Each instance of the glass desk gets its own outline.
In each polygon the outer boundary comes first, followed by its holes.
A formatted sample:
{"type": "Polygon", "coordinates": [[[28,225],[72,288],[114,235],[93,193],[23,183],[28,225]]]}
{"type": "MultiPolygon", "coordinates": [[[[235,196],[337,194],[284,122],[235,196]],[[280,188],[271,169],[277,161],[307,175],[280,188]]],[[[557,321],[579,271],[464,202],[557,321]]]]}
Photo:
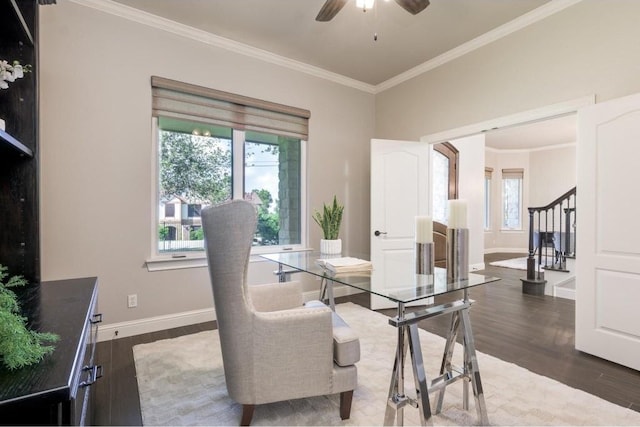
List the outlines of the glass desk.
{"type": "MultiPolygon", "coordinates": [[[[260,255],[265,259],[278,263],[278,274],[282,282],[291,271],[305,272],[326,279],[326,289],[330,307],[334,309],[332,286],[334,282],[386,298],[397,304],[397,315],[389,320],[390,324],[398,329],[396,353],[385,414],[384,425],[392,425],[396,417],[398,426],[403,424],[403,408],[408,405],[418,408],[423,426],[431,422],[432,412],[428,394],[437,392],[435,414],[441,411],[446,386],[456,381],[463,380],[463,409],[468,410],[468,385],[472,386],[478,418],[481,425],[489,425],[469,314],[469,309],[473,301],[468,298],[468,288],[499,280],[498,278],[470,273],[468,279],[448,282],[446,269],[436,268],[433,275],[417,275],[405,283],[395,283],[392,287],[372,290],[372,279],[376,273],[375,266],[372,272],[342,273],[336,274],[320,266],[316,261],[329,258],[316,252],[302,251],[260,255]],[[417,322],[445,314],[453,314],[445,345],[439,376],[431,381],[427,381],[419,339],[417,322]],[[438,305],[430,305],[418,311],[405,312],[406,304],[453,292],[462,291],[462,299],[438,305]],[[416,397],[405,395],[404,375],[407,349],[410,353],[416,397]],[[463,336],[463,367],[452,365],[452,357],[459,330],[463,336]]],[[[369,259],[361,254],[349,254],[355,258],[369,259]]],[[[412,264],[406,266],[413,271],[416,267],[412,264]]]]}

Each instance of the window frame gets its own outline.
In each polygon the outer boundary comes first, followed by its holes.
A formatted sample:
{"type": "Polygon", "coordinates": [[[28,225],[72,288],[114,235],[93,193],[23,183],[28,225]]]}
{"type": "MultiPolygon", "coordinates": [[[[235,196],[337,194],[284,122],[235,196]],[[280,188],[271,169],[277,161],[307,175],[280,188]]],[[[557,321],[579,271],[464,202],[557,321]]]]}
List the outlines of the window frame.
{"type": "Polygon", "coordinates": [[[506,231],[524,231],[524,218],[523,214],[524,198],[524,173],[522,169],[503,169],[501,181],[501,230],[506,231]],[[504,217],[506,199],[505,196],[505,180],[519,180],[519,197],[518,203],[519,223],[519,227],[507,227],[505,223],[505,215],[504,217]]]}
{"type": "MultiPolygon", "coordinates": [[[[166,253],[160,253],[158,249],[159,239],[158,233],[160,201],[159,193],[160,177],[159,138],[159,125],[157,117],[152,117],[152,147],[151,188],[152,194],[151,201],[152,205],[151,212],[152,218],[150,230],[150,256],[146,261],[147,271],[159,271],[177,269],[207,267],[206,255],[205,251],[193,251],[166,253]]],[[[300,139],[300,231],[301,243],[295,244],[264,246],[252,246],[251,256],[265,253],[284,252],[308,249],[308,222],[307,161],[307,139],[300,139]]],[[[244,146],[244,131],[233,128],[232,137],[232,199],[244,199],[244,159],[245,155],[244,146]],[[242,173],[235,173],[238,169],[242,173]]]]}
{"type": "Polygon", "coordinates": [[[484,184],[484,231],[492,231],[492,194],[493,172],[493,168],[485,167],[484,184]]]}

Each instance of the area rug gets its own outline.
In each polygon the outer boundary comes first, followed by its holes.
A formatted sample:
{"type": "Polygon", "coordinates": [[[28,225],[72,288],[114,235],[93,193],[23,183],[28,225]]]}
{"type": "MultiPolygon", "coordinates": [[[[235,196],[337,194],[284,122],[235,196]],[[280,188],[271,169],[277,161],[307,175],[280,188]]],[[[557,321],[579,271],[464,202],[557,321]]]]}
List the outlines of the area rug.
{"type": "MultiPolygon", "coordinates": [[[[242,408],[229,398],[226,389],[217,331],[207,331],[199,333],[137,346],[133,349],[144,425],[238,425],[242,408]]],[[[640,414],[486,354],[477,353],[490,424],[497,425],[640,425],[640,414]]],[[[342,421],[339,416],[339,396],[317,397],[256,406],[252,425],[382,425],[395,349],[396,329],[389,325],[387,317],[351,303],[337,305],[336,310],[360,335],[362,359],[358,363],[358,386],[354,393],[350,419],[342,421]]],[[[472,395],[469,412],[462,409],[462,382],[456,382],[447,388],[442,413],[433,418],[434,425],[475,425],[478,423],[472,395]]],[[[420,337],[428,378],[438,371],[445,339],[420,329],[420,337]]],[[[405,425],[418,425],[420,420],[417,410],[409,406],[405,410],[405,425]]],[[[413,390],[410,365],[406,372],[407,390],[413,390]]],[[[453,356],[460,358],[462,348],[458,345],[453,356]]]]}
{"type": "MultiPolygon", "coordinates": [[[[489,265],[494,266],[514,269],[523,270],[527,270],[527,257],[520,258],[515,258],[499,261],[489,263],[489,265]]],[[[537,265],[537,259],[536,261],[536,267],[537,265]]]]}

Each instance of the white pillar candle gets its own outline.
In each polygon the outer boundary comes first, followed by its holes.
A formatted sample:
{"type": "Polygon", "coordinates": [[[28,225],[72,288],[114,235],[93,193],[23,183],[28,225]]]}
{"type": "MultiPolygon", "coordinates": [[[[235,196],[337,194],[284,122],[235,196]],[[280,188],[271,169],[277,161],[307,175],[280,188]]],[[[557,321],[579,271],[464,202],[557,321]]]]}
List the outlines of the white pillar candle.
{"type": "Polygon", "coordinates": [[[415,221],[416,230],[415,233],[415,239],[416,243],[433,243],[433,222],[431,216],[416,216],[415,221]]]}
{"type": "Polygon", "coordinates": [[[467,206],[465,200],[449,200],[448,209],[448,227],[458,229],[467,228],[467,206]]]}

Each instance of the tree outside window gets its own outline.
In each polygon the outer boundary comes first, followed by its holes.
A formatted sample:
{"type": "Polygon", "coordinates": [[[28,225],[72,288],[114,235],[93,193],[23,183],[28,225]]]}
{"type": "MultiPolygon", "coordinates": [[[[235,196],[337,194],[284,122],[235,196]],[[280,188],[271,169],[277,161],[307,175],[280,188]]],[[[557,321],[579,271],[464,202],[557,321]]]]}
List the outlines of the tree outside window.
{"type": "Polygon", "coordinates": [[[502,198],[503,202],[502,207],[503,212],[502,221],[502,228],[509,230],[522,230],[522,191],[523,173],[522,169],[503,169],[502,174],[502,198]]]}

